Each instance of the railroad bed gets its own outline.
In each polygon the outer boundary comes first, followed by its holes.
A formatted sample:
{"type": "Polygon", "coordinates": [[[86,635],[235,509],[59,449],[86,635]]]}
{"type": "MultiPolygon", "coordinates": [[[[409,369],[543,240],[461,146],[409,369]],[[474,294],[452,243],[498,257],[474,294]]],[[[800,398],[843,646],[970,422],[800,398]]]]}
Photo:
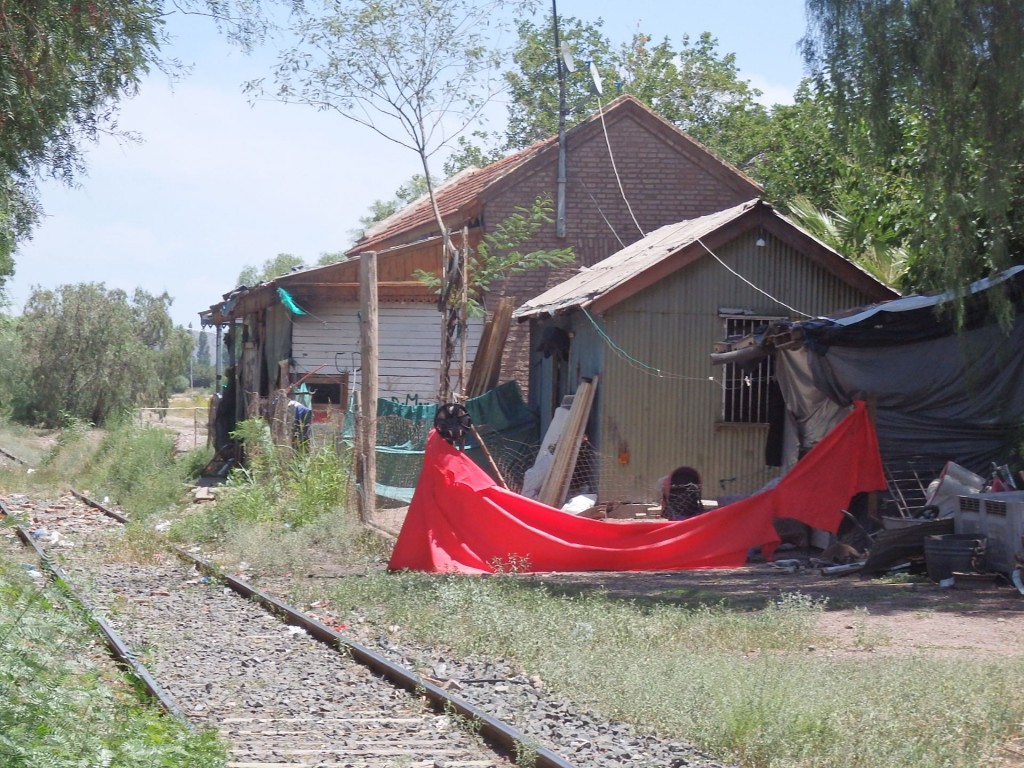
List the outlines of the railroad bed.
{"type": "MultiPolygon", "coordinates": [[[[22,519],[31,536],[67,574],[71,583],[114,628],[185,717],[199,728],[216,728],[229,743],[233,768],[318,768],[412,766],[432,768],[513,765],[516,754],[498,754],[480,736],[479,721],[429,706],[427,697],[394,686],[352,657],[311,637],[303,628],[288,624],[166,550],[143,564],[125,555],[122,524],[69,494],[51,503],[14,495],[4,500],[12,515],[22,519]]],[[[674,766],[720,768],[719,764],[684,743],[667,742],[575,709],[566,702],[545,694],[541,684],[501,661],[447,658],[432,649],[400,646],[381,636],[370,653],[388,657],[389,663],[407,665],[432,660],[431,675],[458,691],[458,697],[487,722],[498,718],[522,738],[519,750],[523,765],[646,768],[674,766]]],[[[7,535],[10,548],[18,543],[7,535]]]]}

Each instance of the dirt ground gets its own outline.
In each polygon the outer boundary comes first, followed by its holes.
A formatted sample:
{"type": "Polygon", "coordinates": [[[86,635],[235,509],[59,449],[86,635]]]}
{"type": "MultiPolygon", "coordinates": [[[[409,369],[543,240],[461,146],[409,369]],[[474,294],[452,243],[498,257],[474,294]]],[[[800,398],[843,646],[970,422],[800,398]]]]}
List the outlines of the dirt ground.
{"type": "Polygon", "coordinates": [[[171,396],[168,409],[142,409],[136,412],[136,419],[143,423],[162,425],[176,433],[176,450],[181,453],[205,447],[207,443],[207,425],[208,413],[206,400],[199,397],[193,398],[185,393],[171,396]]]}
{"type": "MultiPolygon", "coordinates": [[[[660,572],[620,572],[533,574],[526,577],[571,594],[600,591],[609,597],[645,603],[711,604],[724,603],[732,607],[757,608],[784,593],[798,592],[826,602],[819,626],[820,639],[811,651],[838,657],[860,654],[963,654],[1024,655],[1024,597],[1004,577],[982,582],[959,582],[952,588],[941,588],[922,574],[901,580],[861,578],[857,575],[827,576],[810,564],[815,550],[779,551],[778,558],[801,560],[802,568],[790,574],[770,563],[757,563],[736,569],[660,572]]],[[[179,396],[159,421],[176,432],[179,452],[206,445],[206,409],[179,396]]],[[[373,523],[386,536],[398,536],[405,509],[380,510],[373,523]]],[[[324,570],[336,570],[327,563],[324,570]]]]}
{"type": "MultiPolygon", "coordinates": [[[[818,568],[805,567],[790,575],[766,562],[734,569],[641,573],[537,574],[535,578],[571,593],[599,590],[611,597],[645,603],[716,604],[721,602],[733,607],[758,608],[781,594],[798,592],[826,602],[818,629],[820,639],[812,651],[829,655],[926,653],[943,655],[978,654],[1017,655],[1024,653],[1024,597],[1004,579],[944,589],[929,581],[923,574],[898,584],[890,580],[862,578],[854,574],[841,577],[823,576],[818,568]]],[[[780,553],[779,558],[795,556],[807,562],[811,553],[780,553]]]]}

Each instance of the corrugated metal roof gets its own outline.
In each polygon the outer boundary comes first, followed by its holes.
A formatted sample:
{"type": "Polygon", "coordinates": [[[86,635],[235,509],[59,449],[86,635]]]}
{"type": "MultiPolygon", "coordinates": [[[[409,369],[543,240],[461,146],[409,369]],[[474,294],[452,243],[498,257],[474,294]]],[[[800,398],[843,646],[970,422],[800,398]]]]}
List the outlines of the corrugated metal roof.
{"type": "Polygon", "coordinates": [[[630,280],[685,247],[708,235],[760,205],[765,205],[760,199],[754,199],[731,208],[709,215],[664,226],[591,267],[584,267],[574,276],[525,303],[515,311],[514,317],[521,319],[586,306],[596,299],[630,280]]]}

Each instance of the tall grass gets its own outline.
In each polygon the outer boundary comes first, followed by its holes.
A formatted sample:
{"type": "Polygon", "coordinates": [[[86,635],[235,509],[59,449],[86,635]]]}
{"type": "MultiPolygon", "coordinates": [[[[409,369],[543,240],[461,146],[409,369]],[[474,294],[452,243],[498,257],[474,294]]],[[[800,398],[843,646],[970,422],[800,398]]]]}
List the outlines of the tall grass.
{"type": "Polygon", "coordinates": [[[83,766],[117,766],[121,768],[224,768],[228,759],[214,732],[194,734],[181,721],[168,717],[136,698],[135,692],[111,673],[101,651],[92,645],[64,598],[57,593],[35,587],[22,570],[0,558],[0,759],[0,764],[8,768],[79,768],[83,766]]]}
{"type": "Polygon", "coordinates": [[[252,420],[240,423],[237,435],[242,439],[247,459],[245,467],[232,470],[226,484],[218,490],[217,501],[177,520],[171,527],[170,534],[175,540],[217,543],[258,569],[269,571],[291,571],[315,561],[319,552],[333,558],[363,560],[361,541],[363,534],[356,516],[346,504],[350,489],[350,477],[346,463],[331,446],[313,446],[296,450],[283,450],[274,444],[265,422],[252,420]]]}
{"type": "Polygon", "coordinates": [[[114,423],[107,431],[98,448],[80,473],[77,482],[94,497],[108,497],[137,518],[145,519],[157,512],[170,512],[181,502],[189,486],[208,457],[208,450],[198,450],[180,458],[176,456],[174,434],[161,426],[136,424],[126,419],[114,423]]]}

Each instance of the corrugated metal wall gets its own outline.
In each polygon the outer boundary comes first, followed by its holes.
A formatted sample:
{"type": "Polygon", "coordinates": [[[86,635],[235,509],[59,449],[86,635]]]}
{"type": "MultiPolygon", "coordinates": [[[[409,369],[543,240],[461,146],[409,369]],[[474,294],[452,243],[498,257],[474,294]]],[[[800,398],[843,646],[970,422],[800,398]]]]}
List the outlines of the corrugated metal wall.
{"type": "Polygon", "coordinates": [[[709,356],[715,342],[725,338],[725,321],[719,312],[723,308],[747,309],[768,316],[804,317],[767,297],[765,293],[810,316],[867,303],[868,299],[769,234],[753,230],[716,254],[723,262],[765,292],[755,290],[708,255],[596,318],[609,339],[585,330],[592,324],[580,311],[573,315],[573,357],[582,360],[603,358],[595,434],[601,458],[601,501],[657,499],[656,481],[679,465],[690,465],[702,472],[705,498],[754,492],[777,473],[763,463],[767,425],[722,424],[722,370],[712,367],[709,356]],[[755,245],[758,236],[766,239],[763,248],[755,245]]]}

